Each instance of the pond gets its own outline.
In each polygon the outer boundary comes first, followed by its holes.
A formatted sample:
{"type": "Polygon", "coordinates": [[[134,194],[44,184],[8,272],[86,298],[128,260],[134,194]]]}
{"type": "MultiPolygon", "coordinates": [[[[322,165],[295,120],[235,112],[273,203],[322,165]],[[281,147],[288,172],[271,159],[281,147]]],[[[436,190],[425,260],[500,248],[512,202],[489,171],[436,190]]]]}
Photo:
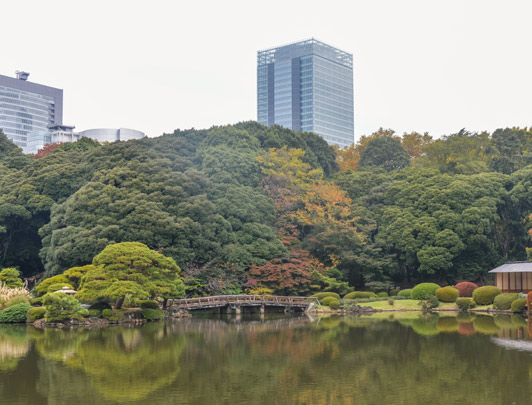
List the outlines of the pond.
{"type": "Polygon", "coordinates": [[[0,404],[330,404],[532,404],[532,327],[531,322],[518,316],[452,316],[424,315],[412,313],[383,313],[362,317],[310,318],[306,316],[253,318],[196,318],[134,326],[118,326],[92,330],[37,329],[32,327],[0,325],[0,404]]]}

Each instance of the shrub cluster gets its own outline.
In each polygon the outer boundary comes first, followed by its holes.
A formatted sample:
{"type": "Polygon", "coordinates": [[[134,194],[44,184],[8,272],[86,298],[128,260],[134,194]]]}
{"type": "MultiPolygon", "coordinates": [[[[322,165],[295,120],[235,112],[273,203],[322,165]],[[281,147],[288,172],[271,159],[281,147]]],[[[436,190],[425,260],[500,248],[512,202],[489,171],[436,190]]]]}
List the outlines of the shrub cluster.
{"type": "Polygon", "coordinates": [[[466,297],[460,297],[456,299],[456,304],[458,308],[462,311],[466,311],[475,307],[475,302],[472,298],[466,297]]]}
{"type": "Polygon", "coordinates": [[[527,300],[524,298],[517,298],[517,299],[513,301],[510,308],[513,313],[520,313],[524,311],[526,307],[527,300]]]}
{"type": "Polygon", "coordinates": [[[328,306],[333,309],[339,308],[340,304],[339,300],[335,297],[325,297],[322,301],[322,305],[327,306],[328,306]]]}
{"type": "Polygon", "coordinates": [[[480,287],[474,290],[473,294],[473,298],[475,302],[479,305],[488,305],[493,304],[494,300],[497,295],[501,294],[501,291],[497,287],[491,286],[483,286],[485,287],[480,287]]]}
{"type": "Polygon", "coordinates": [[[411,297],[412,299],[421,300],[427,299],[430,296],[434,296],[436,291],[440,288],[440,286],[434,283],[421,283],[417,285],[412,289],[411,297]]]}
{"type": "Polygon", "coordinates": [[[139,307],[142,309],[160,309],[158,302],[153,300],[144,300],[139,302],[139,307]]]}
{"type": "Polygon", "coordinates": [[[93,317],[100,318],[102,315],[102,311],[101,311],[97,309],[88,309],[89,317],[93,317]]]}
{"type": "Polygon", "coordinates": [[[149,320],[160,320],[164,319],[164,313],[162,310],[154,309],[144,309],[140,311],[144,319],[149,320]]]}
{"type": "Polygon", "coordinates": [[[338,299],[339,301],[340,297],[339,294],[338,294],[334,292],[320,292],[312,295],[311,297],[317,298],[320,302],[326,297],[334,297],[338,299]]]}
{"type": "Polygon", "coordinates": [[[390,289],[389,296],[397,296],[400,290],[398,289],[392,289],[391,291],[390,289]]]}
{"type": "Polygon", "coordinates": [[[499,310],[509,310],[511,307],[512,302],[516,300],[518,298],[518,294],[516,293],[501,293],[494,298],[493,304],[493,308],[499,310]]]}
{"type": "Polygon", "coordinates": [[[470,282],[461,282],[457,284],[456,283],[455,287],[459,292],[460,297],[472,297],[473,291],[478,288],[478,285],[474,283],[470,282]]]}
{"type": "Polygon", "coordinates": [[[378,298],[379,297],[388,297],[388,293],[383,291],[384,292],[379,292],[376,294],[378,298]]]}
{"type": "MultiPolygon", "coordinates": [[[[107,309],[103,309],[101,313],[103,318],[108,320],[112,322],[116,322],[121,320],[124,316],[123,312],[117,310],[107,309]]],[[[151,309],[147,309],[145,310],[149,310],[151,309]]]]}
{"type": "Polygon", "coordinates": [[[71,319],[77,316],[81,308],[80,302],[75,298],[69,295],[62,293],[49,293],[43,299],[43,303],[46,308],[46,322],[59,322],[71,319]]]}
{"type": "Polygon", "coordinates": [[[351,300],[355,299],[368,298],[377,297],[377,295],[376,294],[372,292],[362,291],[355,291],[350,293],[349,293],[344,296],[343,299],[351,299],[351,300]]]}
{"type": "Polygon", "coordinates": [[[12,306],[1,311],[0,312],[0,323],[19,323],[26,322],[27,313],[31,307],[31,305],[27,303],[21,303],[12,306]]]}
{"type": "Polygon", "coordinates": [[[411,298],[412,289],[405,289],[400,291],[396,294],[400,297],[411,298]]]}
{"type": "Polygon", "coordinates": [[[44,317],[46,313],[46,308],[42,307],[31,307],[28,311],[26,316],[26,320],[28,323],[32,323],[39,319],[45,318],[44,317]]]}
{"type": "Polygon", "coordinates": [[[439,301],[446,302],[455,302],[459,296],[459,290],[450,286],[445,286],[447,287],[440,288],[436,290],[435,294],[439,301]]]}

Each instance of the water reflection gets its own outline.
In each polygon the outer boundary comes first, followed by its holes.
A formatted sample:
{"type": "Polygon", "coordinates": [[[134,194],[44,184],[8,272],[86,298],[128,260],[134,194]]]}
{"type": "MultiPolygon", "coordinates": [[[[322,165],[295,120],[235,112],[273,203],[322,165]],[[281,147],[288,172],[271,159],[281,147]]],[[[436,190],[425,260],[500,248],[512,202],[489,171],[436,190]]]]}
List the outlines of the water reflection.
{"type": "Polygon", "coordinates": [[[369,404],[391,404],[430,403],[444,395],[446,403],[527,404],[532,402],[532,355],[532,339],[529,334],[530,322],[518,316],[461,314],[446,315],[410,313],[380,314],[372,316],[311,318],[300,317],[263,320],[256,318],[236,322],[232,319],[189,319],[166,323],[154,323],[136,327],[114,327],[96,330],[69,330],[0,326],[0,404],[49,403],[92,403],[209,404],[268,403],[319,404],[346,403],[369,404]]]}

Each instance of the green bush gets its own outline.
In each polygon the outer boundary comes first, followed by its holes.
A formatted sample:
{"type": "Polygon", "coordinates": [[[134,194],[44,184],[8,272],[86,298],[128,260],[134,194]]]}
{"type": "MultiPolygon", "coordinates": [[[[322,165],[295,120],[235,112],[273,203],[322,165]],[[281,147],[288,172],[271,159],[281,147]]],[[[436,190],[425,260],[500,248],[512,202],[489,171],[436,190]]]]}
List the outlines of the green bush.
{"type": "Polygon", "coordinates": [[[340,297],[338,293],[332,292],[320,292],[310,296],[316,298],[321,302],[324,298],[329,297],[334,297],[338,299],[340,299],[340,297]]]}
{"type": "Polygon", "coordinates": [[[440,288],[436,290],[435,294],[439,301],[444,302],[455,302],[459,296],[459,290],[450,286],[445,286],[447,287],[440,288]]]}
{"type": "Polygon", "coordinates": [[[144,309],[140,311],[144,319],[149,320],[159,320],[164,319],[164,313],[162,310],[152,309],[144,309]]]}
{"type": "Polygon", "coordinates": [[[397,296],[400,290],[398,289],[392,289],[391,291],[390,289],[389,296],[397,296]]]}
{"type": "Polygon", "coordinates": [[[473,298],[475,302],[479,305],[488,305],[493,304],[494,300],[497,295],[501,294],[501,291],[497,287],[491,286],[485,286],[477,288],[473,292],[473,298]]]}
{"type": "Polygon", "coordinates": [[[43,280],[35,287],[35,292],[40,296],[44,295],[49,292],[50,291],[48,291],[51,285],[60,283],[67,284],[68,280],[64,275],[60,274],[43,280]]]}
{"type": "Polygon", "coordinates": [[[411,298],[412,289],[405,289],[398,292],[397,296],[407,298],[411,298]]]}
{"type": "Polygon", "coordinates": [[[79,310],[76,315],[79,317],[88,318],[90,314],[88,309],[83,308],[79,310]]]}
{"type": "Polygon", "coordinates": [[[111,310],[112,308],[110,304],[104,301],[98,301],[89,306],[88,310],[97,310],[101,312],[102,311],[106,309],[107,309],[111,310]]]}
{"type": "Polygon", "coordinates": [[[515,300],[514,300],[511,305],[511,308],[510,308],[513,313],[519,313],[523,312],[526,308],[526,298],[519,298],[515,300]]]}
{"type": "Polygon", "coordinates": [[[395,301],[393,301],[395,300],[391,298],[389,299],[388,300],[388,304],[391,306],[393,306],[395,301]]]}
{"type": "Polygon", "coordinates": [[[27,322],[32,323],[39,319],[45,318],[44,317],[46,313],[46,308],[42,307],[32,307],[28,310],[27,314],[26,319],[27,322]]]}
{"type": "Polygon", "coordinates": [[[440,286],[434,283],[421,283],[417,285],[412,289],[411,297],[412,299],[421,300],[426,299],[430,296],[434,296],[436,291],[440,288],[440,286]]]}
{"type": "Polygon", "coordinates": [[[355,291],[350,293],[349,293],[344,296],[343,299],[361,299],[368,298],[377,297],[376,293],[364,291],[355,291]]]}
{"type": "Polygon", "coordinates": [[[388,297],[388,293],[386,292],[379,292],[375,295],[377,295],[377,297],[388,297]]]}
{"type": "Polygon", "coordinates": [[[52,293],[44,295],[43,303],[46,308],[46,322],[59,322],[70,319],[76,316],[81,308],[80,302],[72,296],[62,293],[52,293]]]}
{"type": "Polygon", "coordinates": [[[62,287],[67,287],[71,289],[73,289],[72,285],[68,283],[54,283],[49,286],[47,291],[48,293],[52,293],[60,291],[64,288],[62,287]]]}
{"type": "Polygon", "coordinates": [[[138,302],[141,309],[160,309],[158,302],[153,300],[146,300],[138,302]]]}
{"type": "Polygon", "coordinates": [[[36,306],[38,307],[42,306],[42,303],[43,297],[37,297],[39,298],[32,299],[30,302],[30,303],[32,306],[36,306]]]}
{"type": "Polygon", "coordinates": [[[112,309],[103,309],[101,312],[102,317],[106,319],[110,318],[112,315],[112,309]]]}
{"type": "Polygon", "coordinates": [[[4,268],[0,273],[0,284],[3,284],[7,288],[11,289],[18,288],[23,288],[24,286],[22,279],[20,277],[20,273],[17,269],[13,268],[4,268]]]}
{"type": "Polygon", "coordinates": [[[14,305],[21,304],[23,303],[30,304],[30,299],[28,296],[24,295],[18,295],[13,297],[7,301],[6,302],[4,306],[6,308],[10,307],[14,305]]]}
{"type": "Polygon", "coordinates": [[[123,317],[124,316],[123,312],[118,310],[104,309],[102,312],[102,317],[112,322],[120,321],[123,317]]]}
{"type": "Polygon", "coordinates": [[[322,305],[328,306],[333,309],[335,309],[339,307],[340,305],[340,303],[338,299],[334,297],[327,297],[322,300],[322,305]]]}
{"type": "Polygon", "coordinates": [[[460,297],[456,299],[456,304],[459,309],[464,312],[475,307],[475,302],[472,298],[466,297],[460,297]]]}
{"type": "Polygon", "coordinates": [[[518,294],[516,293],[501,293],[494,298],[493,304],[493,308],[499,310],[509,310],[511,307],[512,302],[516,300],[518,298],[518,294]]]}
{"type": "Polygon", "coordinates": [[[0,323],[19,323],[26,322],[27,313],[31,307],[31,305],[27,303],[20,303],[22,304],[17,304],[5,309],[0,312],[0,323]]]}
{"type": "Polygon", "coordinates": [[[89,317],[93,317],[100,318],[102,315],[102,311],[101,311],[97,309],[88,309],[89,317]]]}

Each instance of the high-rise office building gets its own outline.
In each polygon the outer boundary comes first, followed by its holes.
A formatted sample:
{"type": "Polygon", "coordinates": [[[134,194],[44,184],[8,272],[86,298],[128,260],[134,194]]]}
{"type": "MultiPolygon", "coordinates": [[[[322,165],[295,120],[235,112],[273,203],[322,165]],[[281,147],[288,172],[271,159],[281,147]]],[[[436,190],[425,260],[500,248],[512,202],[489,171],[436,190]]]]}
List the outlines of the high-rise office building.
{"type": "Polygon", "coordinates": [[[0,75],[0,127],[6,136],[26,152],[32,137],[43,137],[50,133],[49,126],[62,125],[63,101],[63,90],[27,81],[29,73],[25,72],[17,72],[16,78],[0,75]]]}
{"type": "Polygon", "coordinates": [[[310,131],[319,134],[330,144],[335,144],[341,147],[348,146],[354,142],[353,62],[352,55],[313,39],[307,40],[258,52],[257,83],[257,120],[267,126],[276,124],[298,131],[310,131]]]}

